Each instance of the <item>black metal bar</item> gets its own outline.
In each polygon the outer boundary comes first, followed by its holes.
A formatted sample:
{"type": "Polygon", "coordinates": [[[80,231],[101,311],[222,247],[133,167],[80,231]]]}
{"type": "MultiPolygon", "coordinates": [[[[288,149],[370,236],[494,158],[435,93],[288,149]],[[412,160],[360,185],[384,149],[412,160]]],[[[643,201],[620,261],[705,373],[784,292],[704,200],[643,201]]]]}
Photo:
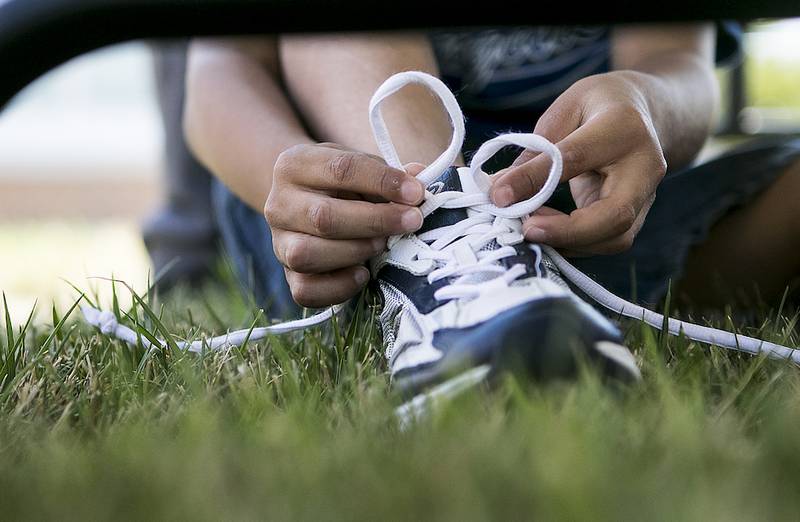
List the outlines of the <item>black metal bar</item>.
{"type": "Polygon", "coordinates": [[[758,2],[739,0],[674,0],[657,11],[651,3],[631,0],[606,0],[567,7],[557,2],[483,3],[479,9],[464,0],[406,0],[386,3],[369,0],[5,0],[0,0],[0,107],[25,86],[43,73],[68,59],[96,48],[133,39],[231,34],[251,34],[277,32],[405,29],[409,28],[561,24],[597,24],[631,22],[701,20],[721,18],[748,19],[762,17],[782,17],[800,13],[800,5],[794,0],[762,0],[758,2]]]}

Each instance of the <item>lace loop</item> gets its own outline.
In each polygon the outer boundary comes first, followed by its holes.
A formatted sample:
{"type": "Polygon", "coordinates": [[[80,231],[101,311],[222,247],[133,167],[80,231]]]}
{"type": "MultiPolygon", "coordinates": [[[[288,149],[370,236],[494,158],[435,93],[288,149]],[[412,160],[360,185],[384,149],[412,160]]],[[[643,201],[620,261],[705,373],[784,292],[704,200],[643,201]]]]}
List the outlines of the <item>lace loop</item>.
{"type": "Polygon", "coordinates": [[[560,181],[563,169],[563,160],[560,150],[555,145],[545,138],[535,134],[509,133],[494,138],[484,143],[474,155],[470,164],[470,171],[476,184],[484,193],[488,193],[491,186],[490,177],[481,170],[483,164],[503,148],[507,146],[518,146],[531,151],[544,153],[551,158],[551,166],[544,184],[540,190],[528,199],[511,205],[507,207],[498,207],[490,203],[482,205],[481,210],[500,217],[511,218],[521,218],[533,212],[540,207],[552,196],[560,181]]]}
{"type": "Polygon", "coordinates": [[[381,106],[384,100],[409,84],[419,84],[428,88],[439,97],[443,104],[451,121],[453,129],[453,136],[447,149],[433,162],[416,177],[426,185],[433,181],[439,174],[454,164],[461,151],[465,135],[465,128],[463,114],[456,99],[450,90],[442,81],[435,77],[419,71],[407,71],[394,75],[385,81],[375,92],[370,102],[369,109],[369,117],[376,143],[380,152],[387,164],[395,168],[402,169],[403,165],[399,158],[382,115],[381,106]]]}

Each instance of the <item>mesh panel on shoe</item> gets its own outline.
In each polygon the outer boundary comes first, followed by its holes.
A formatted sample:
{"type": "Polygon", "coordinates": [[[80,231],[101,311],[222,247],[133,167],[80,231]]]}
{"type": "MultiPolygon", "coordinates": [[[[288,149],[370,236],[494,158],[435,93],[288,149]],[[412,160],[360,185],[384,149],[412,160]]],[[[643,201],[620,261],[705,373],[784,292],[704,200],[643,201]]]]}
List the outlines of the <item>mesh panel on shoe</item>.
{"type": "Polygon", "coordinates": [[[379,319],[384,341],[385,356],[387,360],[391,360],[394,350],[395,336],[402,311],[406,306],[410,306],[410,302],[407,297],[393,286],[381,281],[380,287],[384,300],[383,307],[379,319]]]}
{"type": "Polygon", "coordinates": [[[561,276],[560,272],[554,263],[544,254],[542,257],[542,264],[545,269],[545,277],[549,280],[557,284],[561,287],[571,292],[573,291],[568,284],[564,280],[561,276]]]}

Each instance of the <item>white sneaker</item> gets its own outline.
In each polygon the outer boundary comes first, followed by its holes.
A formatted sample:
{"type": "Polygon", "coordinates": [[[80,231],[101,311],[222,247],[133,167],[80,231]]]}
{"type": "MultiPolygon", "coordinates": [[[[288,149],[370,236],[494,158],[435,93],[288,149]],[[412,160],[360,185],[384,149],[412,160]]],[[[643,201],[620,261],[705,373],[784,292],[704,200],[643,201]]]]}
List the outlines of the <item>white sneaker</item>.
{"type": "Polygon", "coordinates": [[[383,155],[391,163],[396,156],[379,111],[382,100],[409,83],[423,83],[441,97],[449,112],[456,132],[450,149],[417,177],[427,184],[428,192],[423,208],[424,224],[418,232],[390,239],[387,252],[372,260],[371,267],[384,303],[380,321],[394,388],[412,395],[482,366],[487,376],[509,369],[523,369],[538,379],[574,377],[581,361],[597,366],[606,375],[628,381],[641,377],[632,353],[622,345],[621,333],[613,324],[578,297],[560,277],[558,269],[539,246],[524,241],[521,219],[547,200],[561,179],[561,157],[557,148],[539,136],[528,134],[507,134],[488,141],[476,154],[470,167],[450,167],[460,151],[463,134],[463,117],[450,91],[436,78],[411,71],[390,78],[377,92],[371,105],[371,122],[383,155]],[[481,171],[481,165],[497,151],[510,144],[549,154],[553,160],[548,182],[539,194],[530,200],[507,208],[497,208],[487,198],[490,177],[481,171]],[[447,167],[434,172],[446,161],[447,167]]]}
{"type": "MultiPolygon", "coordinates": [[[[619,329],[578,297],[561,278],[555,265],[538,246],[525,242],[521,232],[522,222],[517,218],[500,218],[469,205],[459,208],[439,207],[426,217],[421,231],[396,239],[385,254],[372,261],[372,270],[377,280],[383,305],[380,321],[394,387],[404,392],[414,393],[477,366],[488,364],[492,371],[521,368],[540,379],[574,376],[580,359],[598,366],[606,374],[626,380],[639,379],[639,370],[631,353],[623,346],[619,329]]],[[[434,188],[443,187],[436,202],[452,202],[480,192],[473,185],[469,168],[451,168],[428,186],[434,188]]]]}

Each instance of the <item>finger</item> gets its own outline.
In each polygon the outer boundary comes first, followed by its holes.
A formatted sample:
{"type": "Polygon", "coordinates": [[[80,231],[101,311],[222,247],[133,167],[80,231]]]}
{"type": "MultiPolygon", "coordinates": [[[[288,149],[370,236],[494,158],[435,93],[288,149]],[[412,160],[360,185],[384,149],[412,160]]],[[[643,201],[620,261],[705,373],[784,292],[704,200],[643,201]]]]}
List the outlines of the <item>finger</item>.
{"type": "MultiPolygon", "coordinates": [[[[539,119],[534,129],[534,133],[544,137],[553,143],[557,143],[561,141],[580,126],[582,116],[582,112],[579,100],[568,92],[563,94],[551,105],[539,119]]],[[[526,149],[521,152],[508,168],[498,171],[495,175],[501,175],[532,160],[542,153],[526,149]]]]}
{"type": "MultiPolygon", "coordinates": [[[[412,176],[416,177],[424,170],[426,166],[420,163],[407,163],[404,167],[405,172],[412,176]]],[[[385,199],[381,197],[377,196],[364,195],[363,199],[376,203],[385,201],[385,199]]]]}
{"type": "Polygon", "coordinates": [[[622,182],[611,188],[610,195],[597,200],[585,207],[577,209],[568,215],[533,215],[526,220],[523,226],[525,237],[530,241],[543,243],[559,248],[582,251],[589,245],[605,241],[625,233],[634,225],[639,214],[645,207],[652,196],[653,190],[645,176],[627,176],[622,182]]]}
{"type": "Polygon", "coordinates": [[[273,248],[279,261],[291,271],[299,273],[323,273],[363,263],[382,252],[386,247],[386,238],[346,240],[334,240],[321,238],[301,233],[282,231],[276,231],[273,236],[273,248]]]}
{"type": "Polygon", "coordinates": [[[640,212],[632,227],[623,233],[616,236],[608,240],[584,246],[578,251],[571,250],[564,254],[565,256],[576,257],[581,257],[593,255],[609,255],[616,254],[627,251],[633,246],[636,237],[642,226],[652,204],[652,198],[640,212]]]}
{"type": "Polygon", "coordinates": [[[309,234],[318,237],[332,239],[351,239],[385,237],[392,235],[413,232],[421,227],[423,218],[419,208],[395,203],[372,203],[365,201],[335,199],[327,195],[298,190],[286,189],[276,198],[270,201],[266,210],[266,217],[272,228],[309,234]]]}
{"type": "Polygon", "coordinates": [[[302,306],[318,308],[345,302],[359,292],[369,280],[371,273],[363,266],[353,266],[322,274],[302,274],[286,270],[286,277],[294,300],[302,306]]]}
{"type": "MultiPolygon", "coordinates": [[[[544,137],[553,143],[557,144],[580,126],[583,112],[581,108],[580,99],[576,99],[568,90],[556,99],[538,120],[534,129],[534,133],[544,137]]],[[[496,183],[503,176],[541,155],[541,153],[525,149],[514,161],[510,166],[497,172],[493,179],[496,183]]],[[[497,206],[506,206],[514,202],[515,194],[513,190],[500,190],[501,193],[505,192],[502,197],[495,196],[492,192],[491,197],[497,206]],[[511,197],[510,203],[505,202],[511,197]]],[[[529,188],[531,194],[538,190],[544,182],[532,180],[533,182],[529,188]]],[[[498,188],[502,187],[502,183],[498,188]]]]}
{"type": "Polygon", "coordinates": [[[558,249],[558,251],[563,257],[568,258],[577,258],[590,257],[596,254],[591,253],[565,249],[558,249]]]}
{"type": "MultiPolygon", "coordinates": [[[[613,113],[599,115],[579,127],[556,144],[562,155],[563,161],[562,181],[566,181],[585,172],[601,168],[624,156],[630,145],[616,133],[609,132],[610,128],[614,129],[613,113]]],[[[503,207],[533,196],[544,184],[550,171],[551,159],[545,154],[539,154],[518,166],[507,169],[492,185],[491,198],[496,205],[503,207]]]]}
{"type": "Polygon", "coordinates": [[[322,190],[337,191],[348,191],[361,194],[380,197],[387,201],[416,205],[422,201],[424,194],[424,186],[415,177],[401,170],[390,167],[382,160],[364,153],[319,146],[302,146],[293,148],[283,153],[276,164],[276,168],[282,172],[286,171],[294,184],[322,190]]]}
{"type": "MultiPolygon", "coordinates": [[[[532,215],[543,216],[567,216],[567,214],[554,208],[550,207],[543,206],[536,210],[532,215]]],[[[592,254],[591,253],[583,252],[573,250],[563,249],[559,249],[559,253],[565,257],[585,257],[592,254]]]]}
{"type": "MultiPolygon", "coordinates": [[[[318,146],[346,152],[355,152],[354,149],[349,148],[337,143],[329,142],[323,142],[318,144],[318,146]]],[[[361,152],[364,154],[378,161],[384,161],[382,157],[378,155],[365,152],[361,152]]]]}
{"type": "MultiPolygon", "coordinates": [[[[543,216],[568,216],[567,214],[554,208],[550,207],[543,206],[536,210],[532,215],[543,216]]],[[[559,249],[559,253],[565,257],[584,257],[591,254],[586,253],[567,249],[559,249]]]]}

